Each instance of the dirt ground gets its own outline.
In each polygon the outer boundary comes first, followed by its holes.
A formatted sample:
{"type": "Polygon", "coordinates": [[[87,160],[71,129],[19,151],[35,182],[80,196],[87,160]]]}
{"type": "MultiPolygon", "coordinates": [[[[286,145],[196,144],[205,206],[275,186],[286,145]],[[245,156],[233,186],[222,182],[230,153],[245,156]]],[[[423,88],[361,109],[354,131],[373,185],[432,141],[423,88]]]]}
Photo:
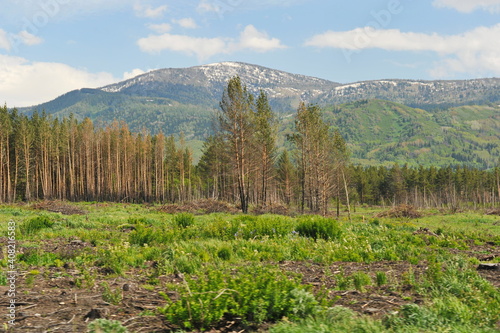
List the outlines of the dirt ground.
{"type": "MultiPolygon", "coordinates": [[[[131,332],[172,332],[175,328],[169,327],[160,314],[156,314],[155,309],[166,304],[165,299],[158,293],[166,291],[165,284],[170,283],[182,283],[182,276],[172,275],[158,277],[159,283],[153,288],[146,288],[147,278],[143,271],[139,270],[127,272],[124,277],[112,278],[106,277],[106,272],[92,267],[96,277],[91,288],[85,285],[85,273],[70,266],[43,268],[32,267],[41,271],[36,275],[30,274],[30,269],[20,272],[16,282],[16,324],[13,332],[73,332],[78,333],[85,332],[88,322],[98,318],[104,318],[118,320],[131,332]],[[117,306],[103,300],[103,282],[107,283],[110,289],[122,295],[122,299],[117,306]],[[79,278],[83,285],[76,285],[79,278]]],[[[322,293],[336,305],[341,305],[352,309],[357,312],[379,318],[398,309],[401,305],[409,303],[421,304],[425,300],[411,286],[395,282],[404,280],[404,275],[411,270],[416,279],[426,272],[426,265],[414,265],[401,261],[384,261],[367,264],[339,262],[326,266],[308,262],[287,262],[276,263],[282,270],[302,274],[304,284],[310,284],[315,292],[322,293]],[[371,276],[374,282],[376,272],[386,272],[387,284],[380,287],[368,286],[362,290],[336,291],[337,275],[349,276],[357,272],[362,272],[371,276]]],[[[57,240],[46,241],[42,246],[47,251],[68,253],[92,246],[76,239],[71,241],[57,240]]],[[[463,252],[482,261],[488,261],[500,256],[500,247],[492,244],[473,246],[467,251],[451,250],[455,252],[463,252]]],[[[210,332],[234,332],[265,331],[269,324],[247,329],[235,321],[225,321],[210,332]]],[[[480,274],[500,289],[500,270],[479,270],[480,274]]],[[[8,305],[8,297],[1,297],[0,307],[6,309],[8,305]]],[[[0,285],[0,295],[7,295],[9,287],[0,285]]],[[[165,293],[174,300],[178,295],[169,291],[165,293]]],[[[0,332],[7,332],[4,328],[0,328],[0,332]]]]}

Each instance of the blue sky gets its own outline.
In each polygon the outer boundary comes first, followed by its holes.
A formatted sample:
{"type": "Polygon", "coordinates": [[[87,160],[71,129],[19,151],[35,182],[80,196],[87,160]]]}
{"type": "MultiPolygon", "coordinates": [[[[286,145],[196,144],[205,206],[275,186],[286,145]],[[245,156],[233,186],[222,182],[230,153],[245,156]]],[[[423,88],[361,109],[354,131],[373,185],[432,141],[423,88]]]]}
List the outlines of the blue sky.
{"type": "Polygon", "coordinates": [[[70,90],[86,87],[98,87],[125,79],[154,69],[187,67],[223,61],[241,61],[344,83],[376,79],[464,79],[500,76],[500,0],[281,0],[191,0],[181,1],[147,0],[0,0],[0,104],[6,102],[9,107],[33,105],[50,100],[70,90]]]}

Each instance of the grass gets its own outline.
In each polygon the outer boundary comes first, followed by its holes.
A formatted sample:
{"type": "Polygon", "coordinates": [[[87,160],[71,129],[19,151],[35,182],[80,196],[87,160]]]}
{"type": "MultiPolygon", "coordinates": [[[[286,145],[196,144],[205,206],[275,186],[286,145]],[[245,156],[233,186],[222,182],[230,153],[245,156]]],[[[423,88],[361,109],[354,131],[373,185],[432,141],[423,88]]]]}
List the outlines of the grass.
{"type": "MultiPolygon", "coordinates": [[[[453,215],[429,210],[419,219],[373,217],[378,210],[360,207],[349,222],[344,216],[337,220],[316,216],[289,217],[269,214],[258,216],[215,213],[206,215],[179,214],[173,215],[161,213],[154,206],[102,203],[77,203],[88,214],[66,216],[61,214],[33,210],[28,206],[0,206],[0,234],[7,234],[7,221],[16,221],[18,245],[23,251],[17,256],[17,265],[29,272],[42,271],[46,267],[76,266],[88,274],[74,278],[76,287],[92,289],[96,286],[98,270],[110,278],[125,276],[132,269],[142,272],[146,281],[157,281],[161,275],[184,274],[186,283],[169,287],[181,294],[181,300],[159,309],[166,319],[184,329],[209,329],[225,316],[241,317],[246,323],[275,322],[270,332],[432,332],[486,332],[493,331],[500,318],[500,293],[478,275],[474,268],[478,260],[455,254],[469,249],[471,245],[500,244],[500,227],[498,217],[484,215],[479,212],[467,212],[453,215]],[[374,319],[342,307],[324,303],[319,294],[313,294],[300,281],[300,277],[286,275],[271,264],[284,261],[297,262],[312,262],[326,266],[336,262],[372,263],[382,261],[404,261],[411,265],[397,282],[385,271],[345,273],[335,274],[336,289],[341,291],[356,290],[360,292],[388,286],[395,289],[405,284],[427,299],[425,304],[406,304],[396,314],[374,319]],[[77,251],[46,251],[49,242],[65,244],[76,239],[91,245],[77,251]],[[415,265],[427,265],[426,273],[418,275],[410,269],[415,265]],[[436,235],[417,232],[426,227],[436,235]]],[[[109,283],[100,283],[105,301],[114,304],[121,303],[121,290],[111,288],[109,283]]],[[[28,274],[28,285],[44,278],[41,274],[28,274]]],[[[0,274],[0,285],[5,284],[5,274],[0,274]]],[[[4,254],[0,267],[8,267],[4,254]]]]}

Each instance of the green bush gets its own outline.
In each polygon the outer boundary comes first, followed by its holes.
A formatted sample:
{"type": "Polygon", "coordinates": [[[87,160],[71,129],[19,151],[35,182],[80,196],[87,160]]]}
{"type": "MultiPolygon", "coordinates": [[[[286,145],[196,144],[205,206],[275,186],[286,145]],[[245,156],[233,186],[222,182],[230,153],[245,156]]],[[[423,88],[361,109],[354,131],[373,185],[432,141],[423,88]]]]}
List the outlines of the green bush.
{"type": "Polygon", "coordinates": [[[194,224],[194,215],[189,213],[180,213],[174,216],[174,221],[177,226],[182,228],[186,228],[194,224]]]}
{"type": "Polygon", "coordinates": [[[299,219],[297,226],[295,231],[299,233],[299,235],[306,237],[312,238],[315,240],[319,239],[330,240],[334,240],[340,238],[342,231],[340,226],[338,222],[332,219],[316,216],[307,216],[299,219]]]}
{"type": "Polygon", "coordinates": [[[39,230],[48,228],[52,228],[54,224],[55,223],[46,216],[38,216],[26,221],[19,226],[20,230],[23,235],[31,235],[37,233],[39,230]]]}
{"type": "Polygon", "coordinates": [[[42,250],[38,248],[29,248],[19,255],[19,261],[31,266],[49,266],[54,265],[55,260],[59,259],[57,254],[51,252],[47,252],[42,250]]]}
{"type": "Polygon", "coordinates": [[[102,319],[98,319],[89,323],[87,329],[88,329],[88,333],[127,333],[128,331],[120,322],[115,320],[102,319]]]}
{"type": "Polygon", "coordinates": [[[380,287],[386,284],[387,284],[387,276],[385,272],[381,271],[377,272],[376,273],[376,283],[378,287],[380,287]]]}
{"type": "Polygon", "coordinates": [[[365,286],[371,285],[371,280],[370,276],[365,273],[361,272],[357,272],[352,275],[352,277],[354,286],[356,290],[363,291],[365,286]]]}
{"type": "Polygon", "coordinates": [[[269,333],[329,333],[333,332],[338,333],[348,333],[357,332],[376,333],[385,331],[382,325],[379,321],[375,321],[368,318],[363,318],[356,315],[355,312],[347,308],[340,306],[336,306],[317,313],[316,315],[305,317],[296,322],[284,321],[269,329],[269,333]]]}
{"type": "Polygon", "coordinates": [[[137,245],[142,246],[145,244],[152,244],[157,242],[161,242],[162,233],[155,228],[151,227],[147,227],[142,224],[139,224],[135,226],[135,230],[129,233],[129,243],[132,245],[137,245]]]}
{"type": "MultiPolygon", "coordinates": [[[[185,285],[172,285],[171,288],[176,289],[181,295],[180,300],[172,302],[160,310],[169,322],[186,329],[206,329],[216,324],[225,316],[238,317],[247,323],[258,323],[278,320],[285,316],[292,319],[297,319],[314,313],[318,304],[313,295],[304,290],[297,278],[293,279],[273,267],[254,266],[242,268],[236,271],[221,272],[220,270],[207,268],[195,277],[187,277],[185,285]]],[[[165,300],[170,301],[166,295],[165,300]]]]}
{"type": "Polygon", "coordinates": [[[221,259],[226,261],[231,259],[231,253],[232,251],[227,247],[221,247],[217,252],[217,257],[221,259]]]}

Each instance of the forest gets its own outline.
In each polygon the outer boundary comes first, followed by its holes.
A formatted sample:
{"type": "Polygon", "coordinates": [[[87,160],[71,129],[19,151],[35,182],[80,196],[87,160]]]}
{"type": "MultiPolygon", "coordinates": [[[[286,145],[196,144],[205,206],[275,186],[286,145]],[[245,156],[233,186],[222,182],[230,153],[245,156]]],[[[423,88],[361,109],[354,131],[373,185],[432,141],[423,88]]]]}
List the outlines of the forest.
{"type": "Polygon", "coordinates": [[[492,207],[500,203],[500,165],[486,170],[463,167],[410,167],[406,165],[378,166],[362,166],[351,164],[348,145],[338,130],[325,121],[323,110],[319,106],[301,103],[294,117],[293,130],[287,134],[285,145],[277,145],[278,118],[273,111],[264,91],[257,96],[250,94],[238,76],[228,82],[220,102],[220,107],[214,120],[215,134],[205,140],[202,158],[196,165],[183,137],[177,138],[160,134],[152,135],[146,131],[133,134],[124,122],[116,121],[107,126],[98,126],[88,118],[80,121],[71,116],[60,119],[36,111],[30,117],[4,105],[0,110],[0,202],[8,203],[20,201],[50,200],[176,203],[208,198],[236,203],[244,213],[256,207],[266,208],[280,205],[296,211],[326,214],[335,206],[337,211],[354,209],[361,205],[389,205],[409,204],[419,207],[492,207]]]}

